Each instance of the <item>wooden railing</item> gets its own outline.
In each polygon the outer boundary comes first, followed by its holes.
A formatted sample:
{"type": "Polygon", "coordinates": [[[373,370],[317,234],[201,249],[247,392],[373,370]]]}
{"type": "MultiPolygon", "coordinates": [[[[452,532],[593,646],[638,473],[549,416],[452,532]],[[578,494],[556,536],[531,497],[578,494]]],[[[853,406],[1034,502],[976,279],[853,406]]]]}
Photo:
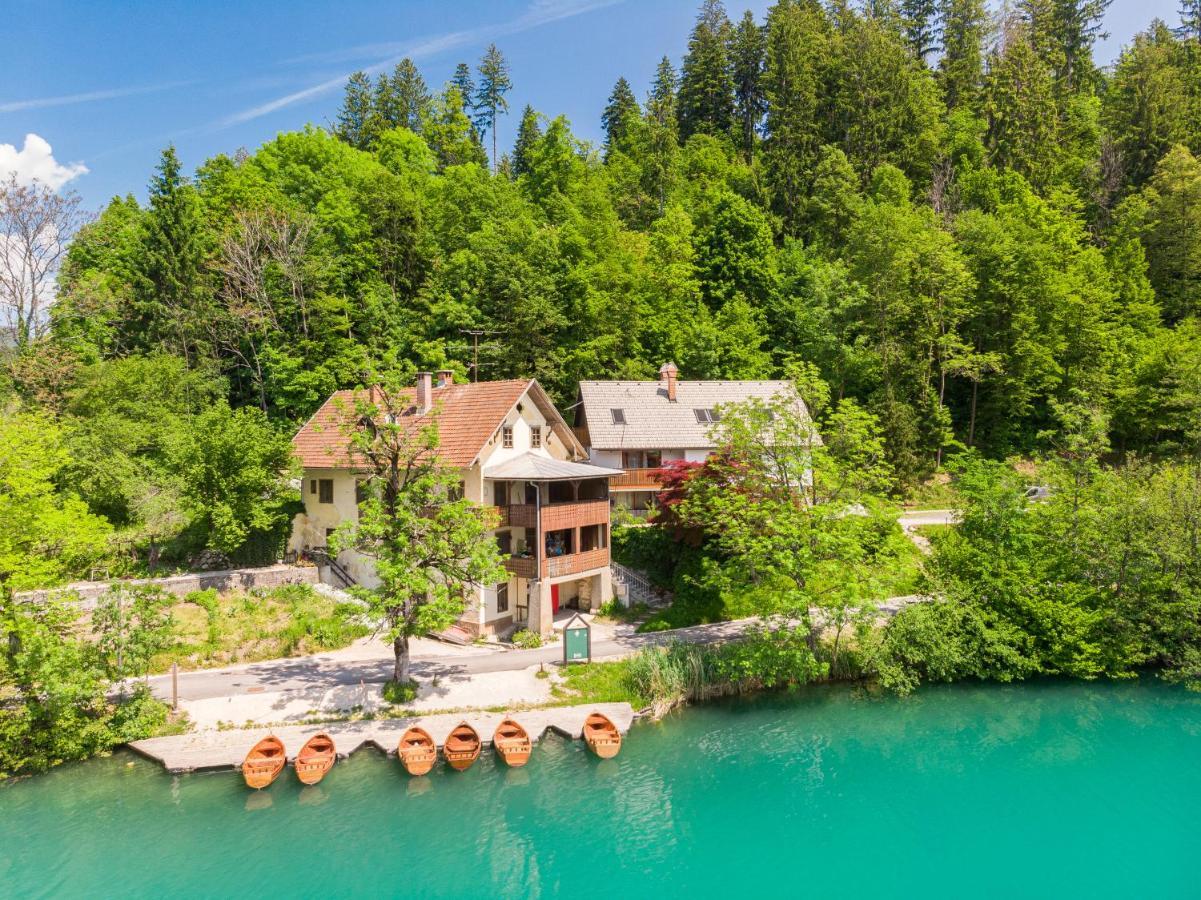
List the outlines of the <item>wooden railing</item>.
{"type": "Polygon", "coordinates": [[[615,491],[628,490],[660,490],[662,486],[659,480],[661,469],[656,467],[654,468],[635,468],[625,469],[621,475],[615,476],[610,480],[610,489],[615,491]]]}
{"type": "Polygon", "coordinates": [[[531,557],[522,557],[512,556],[504,561],[504,566],[509,572],[518,577],[532,579],[536,577],[536,561],[531,557]]]}
{"type": "Polygon", "coordinates": [[[542,576],[549,578],[575,574],[594,569],[608,567],[610,560],[609,549],[605,547],[561,556],[545,558],[542,563],[542,576]]]}

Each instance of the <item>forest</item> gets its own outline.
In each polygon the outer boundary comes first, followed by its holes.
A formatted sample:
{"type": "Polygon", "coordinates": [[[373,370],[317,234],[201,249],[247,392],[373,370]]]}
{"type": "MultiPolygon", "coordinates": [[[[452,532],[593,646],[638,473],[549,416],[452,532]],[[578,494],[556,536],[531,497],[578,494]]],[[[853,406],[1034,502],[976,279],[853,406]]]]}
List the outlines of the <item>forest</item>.
{"type": "Polygon", "coordinates": [[[1185,0],[1178,23],[1151,22],[1104,70],[1093,60],[1106,0],[1024,0],[993,16],[982,0],[907,0],[866,5],[781,0],[759,21],[705,0],[680,61],[664,57],[645,93],[619,78],[599,115],[605,137],[599,146],[577,139],[566,119],[532,109],[509,110],[509,66],[496,46],[434,90],[409,59],[377,78],[351,76],[330,128],[308,126],[184,171],[173,147],[164,150],[144,204],[127,195],[87,218],[73,199],[6,184],[6,209],[39,208],[73,236],[56,271],[55,302],[15,310],[3,366],[5,477],[24,506],[70,522],[31,572],[20,536],[0,538],[13,586],[188,560],[254,561],[277,553],[296,499],[287,483],[288,436],[333,391],[382,375],[445,367],[485,379],[536,376],[563,406],[573,401],[578,379],[649,378],[669,359],[689,378],[763,378],[814,367],[837,401],[850,398],[879,421],[895,498],[913,492],[953,455],[971,449],[992,460],[1054,453],[1071,421],[1097,420],[1105,459],[1195,460],[1201,431],[1201,3],[1185,0]],[[497,147],[496,121],[520,115],[516,144],[497,147]],[[476,373],[470,332],[481,332],[476,373]]]}

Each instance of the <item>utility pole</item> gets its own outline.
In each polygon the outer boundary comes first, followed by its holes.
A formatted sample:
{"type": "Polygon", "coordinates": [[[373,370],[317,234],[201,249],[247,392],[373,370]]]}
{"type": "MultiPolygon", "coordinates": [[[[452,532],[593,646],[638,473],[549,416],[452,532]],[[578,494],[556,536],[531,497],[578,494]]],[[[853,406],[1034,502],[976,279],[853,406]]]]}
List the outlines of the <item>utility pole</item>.
{"type": "Polygon", "coordinates": [[[498,331],[481,329],[460,329],[460,333],[472,337],[473,362],[472,365],[473,381],[478,382],[479,378],[479,348],[481,336],[498,334],[498,331]]]}

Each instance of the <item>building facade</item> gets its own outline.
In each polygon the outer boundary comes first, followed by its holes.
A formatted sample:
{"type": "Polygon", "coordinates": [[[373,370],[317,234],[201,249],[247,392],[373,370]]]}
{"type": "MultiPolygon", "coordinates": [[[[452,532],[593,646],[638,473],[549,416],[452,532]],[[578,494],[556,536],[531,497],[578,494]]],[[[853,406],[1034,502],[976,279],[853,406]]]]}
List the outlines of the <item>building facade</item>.
{"type": "MultiPolygon", "coordinates": [[[[469,636],[505,636],[522,627],[546,635],[552,630],[554,618],[570,609],[593,610],[611,598],[609,480],[621,472],[589,463],[586,451],[535,379],[455,384],[449,371],[417,374],[416,384],[400,403],[415,428],[437,421],[440,462],[459,472],[465,497],[480,505],[494,507],[498,523],[493,535],[505,558],[508,580],[478,587],[458,627],[469,636]]],[[[325,549],[330,535],[342,521],[356,520],[367,472],[348,457],[347,423],[361,394],[342,390],[329,398],[292,440],[304,470],[303,496],[305,509],[294,521],[290,550],[302,554],[325,549]]],[[[375,579],[371,558],[344,550],[335,561],[354,581],[371,587],[375,579]]]]}
{"type": "Polygon", "coordinates": [[[678,378],[678,368],[670,361],[661,367],[658,381],[581,381],[574,419],[575,434],[588,449],[592,464],[622,470],[609,484],[615,503],[637,516],[645,515],[652,509],[661,486],[659,478],[661,467],[674,460],[704,462],[716,448],[712,433],[725,405],[756,399],[767,401],[782,395],[794,401],[805,420],[809,415],[791,380],[685,381],[678,378]]]}

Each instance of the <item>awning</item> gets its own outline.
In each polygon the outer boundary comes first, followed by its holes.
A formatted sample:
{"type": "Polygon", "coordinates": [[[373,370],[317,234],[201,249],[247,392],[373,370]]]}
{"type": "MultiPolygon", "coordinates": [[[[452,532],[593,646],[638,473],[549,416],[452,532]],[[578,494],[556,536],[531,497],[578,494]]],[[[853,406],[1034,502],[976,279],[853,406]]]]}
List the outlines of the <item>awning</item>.
{"type": "Polygon", "coordinates": [[[622,470],[603,467],[582,463],[553,459],[545,455],[529,452],[486,468],[483,473],[484,477],[495,480],[518,481],[546,481],[591,478],[607,478],[622,474],[622,470]]]}

